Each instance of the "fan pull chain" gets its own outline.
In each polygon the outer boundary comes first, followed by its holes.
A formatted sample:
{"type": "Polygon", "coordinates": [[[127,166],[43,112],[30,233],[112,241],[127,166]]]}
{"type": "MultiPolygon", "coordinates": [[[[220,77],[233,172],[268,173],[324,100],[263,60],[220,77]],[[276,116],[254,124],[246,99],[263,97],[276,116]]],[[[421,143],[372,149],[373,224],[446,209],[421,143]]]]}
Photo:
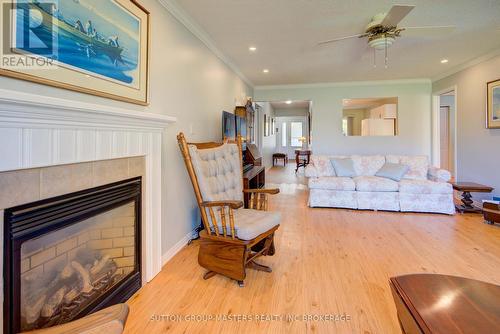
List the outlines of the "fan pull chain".
{"type": "Polygon", "coordinates": [[[385,44],[385,67],[387,70],[388,66],[388,55],[387,40],[387,35],[385,35],[385,40],[384,38],[385,44]]]}
{"type": "Polygon", "coordinates": [[[377,49],[373,48],[373,67],[375,68],[377,67],[376,62],[376,50],[377,49]]]}

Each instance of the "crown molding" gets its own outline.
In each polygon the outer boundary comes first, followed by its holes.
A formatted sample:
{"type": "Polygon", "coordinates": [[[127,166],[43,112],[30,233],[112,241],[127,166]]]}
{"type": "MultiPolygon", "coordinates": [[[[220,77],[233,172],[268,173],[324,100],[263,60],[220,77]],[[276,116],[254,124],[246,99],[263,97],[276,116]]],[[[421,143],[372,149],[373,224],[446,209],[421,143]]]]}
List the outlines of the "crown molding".
{"type": "Polygon", "coordinates": [[[339,87],[366,86],[375,85],[384,85],[407,84],[430,84],[431,80],[427,78],[417,78],[415,79],[386,80],[368,81],[359,81],[337,82],[318,83],[304,84],[298,84],[276,85],[269,85],[255,86],[253,90],[268,90],[293,89],[316,88],[339,87]]]}
{"type": "Polygon", "coordinates": [[[491,51],[479,57],[472,59],[454,67],[432,78],[432,82],[435,82],[450,76],[471,67],[491,59],[499,55],[500,55],[500,48],[491,51]]]}
{"type": "Polygon", "coordinates": [[[176,0],[158,0],[159,3],[167,10],[196,37],[213,53],[222,61],[240,78],[253,89],[253,84],[225,54],[217,47],[215,42],[203,28],[178,4],[176,0]]]}

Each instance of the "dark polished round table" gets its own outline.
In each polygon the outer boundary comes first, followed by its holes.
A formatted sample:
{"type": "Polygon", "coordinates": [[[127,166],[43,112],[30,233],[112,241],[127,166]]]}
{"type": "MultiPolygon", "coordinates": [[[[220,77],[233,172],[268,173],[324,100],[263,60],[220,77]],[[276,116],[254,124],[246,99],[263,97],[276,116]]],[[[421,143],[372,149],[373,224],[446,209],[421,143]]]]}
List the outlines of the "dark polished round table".
{"type": "Polygon", "coordinates": [[[390,284],[397,310],[398,317],[403,333],[408,333],[477,334],[485,334],[500,333],[500,286],[476,280],[461,277],[433,274],[415,274],[390,278],[390,284]]]}

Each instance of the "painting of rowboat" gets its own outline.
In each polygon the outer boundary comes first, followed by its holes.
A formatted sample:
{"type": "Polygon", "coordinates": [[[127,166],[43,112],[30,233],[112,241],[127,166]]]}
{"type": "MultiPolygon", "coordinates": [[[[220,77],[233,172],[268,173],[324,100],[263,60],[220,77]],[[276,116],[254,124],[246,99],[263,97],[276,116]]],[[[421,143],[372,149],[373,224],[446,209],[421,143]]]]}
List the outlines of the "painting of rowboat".
{"type": "MultiPolygon", "coordinates": [[[[50,59],[53,65],[44,69],[31,68],[9,69],[9,72],[17,72],[21,78],[50,84],[56,86],[140,104],[147,104],[148,73],[149,23],[149,13],[136,2],[131,0],[62,0],[56,1],[24,0],[16,2],[12,25],[12,51],[20,55],[50,59]]],[[[0,69],[0,74],[14,75],[5,72],[0,69]]]]}

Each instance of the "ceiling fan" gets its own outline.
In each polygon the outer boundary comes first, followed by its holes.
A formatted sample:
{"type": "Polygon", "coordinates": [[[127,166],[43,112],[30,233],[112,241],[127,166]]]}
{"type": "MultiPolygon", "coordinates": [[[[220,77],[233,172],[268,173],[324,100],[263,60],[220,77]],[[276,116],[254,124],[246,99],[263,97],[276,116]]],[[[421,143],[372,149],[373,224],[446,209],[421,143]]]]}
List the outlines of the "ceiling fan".
{"type": "Polygon", "coordinates": [[[387,52],[387,48],[391,46],[397,38],[407,35],[418,36],[432,36],[450,33],[454,31],[457,26],[428,26],[406,27],[398,27],[398,24],[416,7],[413,5],[394,5],[388,13],[381,13],[374,16],[371,21],[366,27],[364,33],[327,40],[319,42],[318,45],[323,45],[353,38],[368,38],[368,45],[374,49],[374,66],[376,66],[376,50],[385,50],[385,66],[387,67],[388,61],[387,52]]]}

